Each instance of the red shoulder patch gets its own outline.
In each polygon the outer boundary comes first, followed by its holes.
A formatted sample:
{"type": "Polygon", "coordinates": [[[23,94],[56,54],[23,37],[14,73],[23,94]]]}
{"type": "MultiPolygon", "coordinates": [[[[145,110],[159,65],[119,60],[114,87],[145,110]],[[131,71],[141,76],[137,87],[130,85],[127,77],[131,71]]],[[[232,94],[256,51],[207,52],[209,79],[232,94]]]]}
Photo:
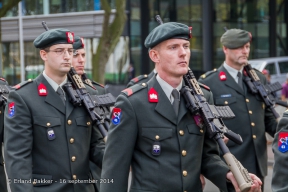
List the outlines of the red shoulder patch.
{"type": "Polygon", "coordinates": [[[137,83],[139,80],[139,78],[137,77],[134,78],[130,81],[134,81],[132,82],[137,83]]]}
{"type": "Polygon", "coordinates": [[[1,77],[0,80],[4,81],[5,82],[7,81],[5,79],[1,77]]]}
{"type": "Polygon", "coordinates": [[[126,94],[128,96],[132,95],[133,94],[133,90],[130,88],[128,88],[122,91],[122,92],[126,94]]]}
{"type": "Polygon", "coordinates": [[[13,88],[18,89],[21,87],[20,84],[16,84],[18,85],[13,86],[13,88]]]}

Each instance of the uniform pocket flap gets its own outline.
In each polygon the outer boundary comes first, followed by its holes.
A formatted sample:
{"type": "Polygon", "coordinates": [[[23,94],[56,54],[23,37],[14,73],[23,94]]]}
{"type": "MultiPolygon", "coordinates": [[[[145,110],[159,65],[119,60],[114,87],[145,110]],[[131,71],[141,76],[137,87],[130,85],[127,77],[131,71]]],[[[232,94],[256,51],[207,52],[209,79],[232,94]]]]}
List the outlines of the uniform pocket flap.
{"type": "Polygon", "coordinates": [[[154,140],[160,141],[163,140],[167,139],[172,137],[172,128],[142,128],[142,136],[149,139],[154,140]]]}
{"type": "Polygon", "coordinates": [[[203,133],[203,129],[200,129],[197,125],[197,127],[195,127],[195,124],[189,124],[191,125],[187,125],[188,132],[191,134],[201,135],[202,137],[203,133]],[[202,132],[200,131],[202,130],[202,132]]]}
{"type": "Polygon", "coordinates": [[[91,120],[87,117],[86,116],[82,117],[77,117],[75,120],[77,125],[80,126],[85,126],[86,127],[91,124],[91,120]]]}
{"type": "Polygon", "coordinates": [[[236,97],[215,97],[215,105],[228,105],[236,102],[236,97]]]}
{"type": "Polygon", "coordinates": [[[48,127],[46,128],[51,127],[59,126],[61,125],[61,121],[59,117],[53,117],[34,116],[33,119],[34,117],[33,121],[34,119],[34,124],[45,127],[48,127]]]}
{"type": "Polygon", "coordinates": [[[33,181],[33,186],[38,186],[51,185],[53,181],[52,179],[52,175],[48,175],[36,174],[32,174],[33,179],[32,183],[33,181]]]}

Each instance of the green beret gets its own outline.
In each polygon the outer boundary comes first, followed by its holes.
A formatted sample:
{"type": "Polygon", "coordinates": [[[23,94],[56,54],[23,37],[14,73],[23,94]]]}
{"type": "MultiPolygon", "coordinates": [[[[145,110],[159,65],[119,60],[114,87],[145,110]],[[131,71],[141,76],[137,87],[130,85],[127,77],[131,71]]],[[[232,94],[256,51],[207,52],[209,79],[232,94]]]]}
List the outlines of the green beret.
{"type": "Polygon", "coordinates": [[[83,49],[84,47],[84,43],[83,38],[78,37],[80,36],[75,36],[74,40],[73,47],[74,50],[83,49]]]}
{"type": "Polygon", "coordinates": [[[34,42],[33,41],[35,47],[38,48],[42,49],[57,44],[73,44],[74,40],[74,33],[67,29],[62,28],[58,28],[56,29],[52,29],[44,32],[35,39],[34,42]]]}
{"type": "Polygon", "coordinates": [[[229,29],[223,34],[220,40],[223,46],[224,46],[230,49],[235,49],[241,47],[247,43],[251,41],[252,37],[251,33],[247,31],[239,29],[229,29]]]}
{"type": "Polygon", "coordinates": [[[158,44],[166,40],[175,38],[179,39],[183,39],[188,40],[192,37],[191,33],[192,27],[188,27],[187,25],[175,22],[168,22],[158,26],[151,31],[145,40],[144,44],[146,48],[152,48],[158,44]]]}

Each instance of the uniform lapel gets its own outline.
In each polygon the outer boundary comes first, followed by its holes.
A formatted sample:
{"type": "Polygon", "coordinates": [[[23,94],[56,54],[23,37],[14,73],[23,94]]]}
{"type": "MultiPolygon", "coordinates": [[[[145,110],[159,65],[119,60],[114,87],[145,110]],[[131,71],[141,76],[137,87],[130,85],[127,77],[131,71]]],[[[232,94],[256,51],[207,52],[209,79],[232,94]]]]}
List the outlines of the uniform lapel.
{"type": "Polygon", "coordinates": [[[245,94],[244,95],[244,90],[240,88],[238,84],[235,81],[228,71],[223,67],[223,65],[217,70],[220,71],[224,71],[226,75],[226,80],[222,82],[226,83],[224,84],[227,86],[233,89],[244,96],[245,94]]]}
{"type": "Polygon", "coordinates": [[[64,114],[65,112],[65,107],[59,96],[48,82],[44,77],[43,74],[40,74],[35,80],[39,86],[40,83],[42,83],[46,86],[47,90],[47,95],[45,101],[45,102],[49,104],[64,114]]]}
{"type": "MultiPolygon", "coordinates": [[[[155,111],[165,118],[171,122],[176,125],[177,123],[177,119],[176,115],[174,111],[171,103],[165,94],[160,85],[156,79],[156,76],[154,76],[148,83],[148,91],[153,87],[156,91],[158,94],[158,102],[157,102],[155,107],[155,111]]],[[[148,98],[148,95],[147,96],[148,98]]]]}
{"type": "MultiPolygon", "coordinates": [[[[73,110],[74,108],[74,105],[70,102],[68,97],[66,92],[66,106],[65,104],[66,108],[66,117],[67,119],[73,110]]],[[[84,107],[83,104],[82,107],[84,107]]]]}

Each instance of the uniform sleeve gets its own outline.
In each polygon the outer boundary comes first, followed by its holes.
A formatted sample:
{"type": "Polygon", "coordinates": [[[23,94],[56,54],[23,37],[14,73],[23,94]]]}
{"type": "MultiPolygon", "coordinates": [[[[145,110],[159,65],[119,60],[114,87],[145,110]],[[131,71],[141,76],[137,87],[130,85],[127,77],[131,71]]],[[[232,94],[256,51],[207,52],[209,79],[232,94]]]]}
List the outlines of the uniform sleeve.
{"type": "MultiPolygon", "coordinates": [[[[138,130],[135,114],[133,107],[127,98],[123,95],[119,95],[116,101],[114,110],[112,112],[112,117],[115,110],[121,111],[120,118],[120,122],[115,124],[111,123],[110,129],[109,129],[105,152],[104,155],[101,178],[114,182],[100,183],[100,192],[121,191],[127,191],[127,188],[129,171],[135,144],[137,138],[138,130]]],[[[111,120],[113,121],[113,116],[111,120]]]]}
{"type": "Polygon", "coordinates": [[[94,125],[92,129],[91,140],[90,156],[90,160],[100,167],[101,169],[102,165],[103,157],[104,153],[105,145],[102,134],[100,132],[97,126],[98,125],[94,125]]]}
{"type": "MultiPolygon", "coordinates": [[[[288,162],[288,152],[280,152],[278,146],[279,138],[279,134],[281,133],[288,134],[288,114],[284,112],[284,115],[279,122],[277,129],[278,130],[275,136],[273,143],[274,161],[273,173],[272,178],[272,183],[271,187],[273,192],[287,192],[288,190],[288,182],[287,184],[288,176],[287,172],[288,162]]],[[[286,138],[286,144],[287,142],[287,136],[286,138]]],[[[287,148],[287,143],[286,146],[287,148]]]]}
{"type": "Polygon", "coordinates": [[[32,156],[31,154],[33,141],[31,116],[28,107],[25,102],[19,94],[15,91],[11,91],[9,95],[4,117],[4,152],[6,168],[8,178],[11,182],[10,186],[12,191],[22,192],[28,192],[33,191],[33,186],[31,181],[32,177],[32,156]],[[28,182],[30,179],[30,183],[19,183],[20,180],[28,182]]]}

